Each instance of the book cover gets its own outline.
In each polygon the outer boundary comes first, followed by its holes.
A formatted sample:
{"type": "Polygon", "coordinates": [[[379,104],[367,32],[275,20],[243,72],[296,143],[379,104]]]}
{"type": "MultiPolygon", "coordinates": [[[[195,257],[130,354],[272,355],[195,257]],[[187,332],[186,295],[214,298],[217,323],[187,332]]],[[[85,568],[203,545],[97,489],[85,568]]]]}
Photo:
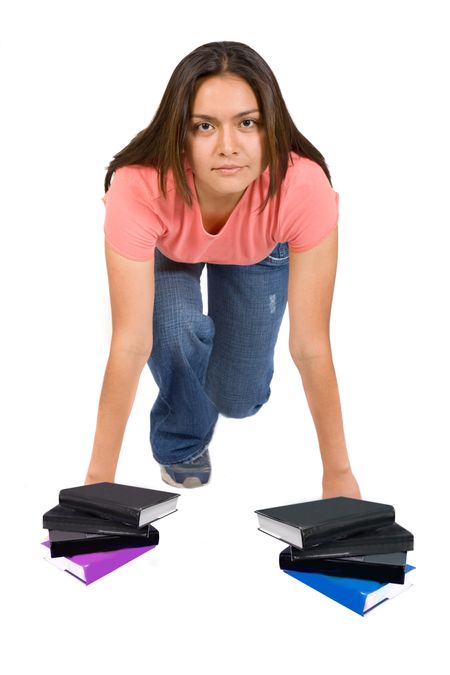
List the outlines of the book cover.
{"type": "Polygon", "coordinates": [[[175,511],[179,493],[170,492],[135,486],[108,482],[101,482],[62,489],[59,494],[59,505],[65,506],[87,512],[100,517],[119,521],[136,527],[141,527],[175,511]]]}
{"type": "Polygon", "coordinates": [[[58,504],[43,514],[43,529],[56,530],[71,532],[81,532],[103,534],[134,535],[139,535],[152,526],[149,524],[142,528],[125,524],[119,521],[98,517],[83,511],[62,506],[58,504]]]}
{"type": "Polygon", "coordinates": [[[362,616],[385,601],[391,599],[413,585],[408,576],[415,567],[407,564],[405,570],[406,576],[404,585],[391,583],[385,584],[375,581],[333,576],[318,573],[283,570],[284,573],[305,584],[351,610],[362,616]]]}
{"type": "Polygon", "coordinates": [[[395,519],[395,511],[392,505],[341,496],[256,510],[258,517],[260,530],[298,548],[307,548],[346,537],[393,523],[395,519]]]}
{"type": "Polygon", "coordinates": [[[52,558],[50,555],[50,542],[47,540],[40,543],[47,548],[43,558],[48,562],[62,570],[76,577],[88,585],[103,577],[118,568],[149,551],[155,548],[155,546],[140,547],[132,548],[125,548],[114,551],[81,554],[71,557],[64,557],[52,558]]]}
{"type": "Polygon", "coordinates": [[[299,549],[293,546],[289,546],[292,560],[300,560],[304,558],[339,557],[358,555],[385,554],[413,550],[414,546],[413,534],[395,522],[389,525],[338,540],[306,549],[299,549]]]}
{"type": "Polygon", "coordinates": [[[357,556],[308,559],[307,558],[292,560],[288,546],[279,554],[279,565],[281,569],[309,572],[316,572],[335,576],[374,580],[383,583],[391,583],[403,584],[405,580],[406,551],[387,554],[380,554],[357,556]]]}
{"type": "Polygon", "coordinates": [[[83,553],[87,553],[116,550],[122,548],[126,548],[156,545],[159,543],[159,532],[153,526],[148,526],[142,534],[132,535],[103,534],[79,532],[69,532],[57,530],[49,530],[50,551],[51,557],[72,556],[83,553]]]}

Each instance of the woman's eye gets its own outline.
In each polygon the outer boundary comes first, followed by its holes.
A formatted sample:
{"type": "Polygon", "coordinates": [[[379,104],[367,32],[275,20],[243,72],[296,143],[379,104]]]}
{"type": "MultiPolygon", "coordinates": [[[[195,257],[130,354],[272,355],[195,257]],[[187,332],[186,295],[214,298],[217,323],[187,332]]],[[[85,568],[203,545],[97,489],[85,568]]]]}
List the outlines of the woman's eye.
{"type": "Polygon", "coordinates": [[[208,123],[204,122],[202,123],[200,123],[193,126],[193,130],[196,131],[202,130],[203,131],[209,131],[209,129],[204,129],[205,126],[208,127],[212,126],[208,123]]]}
{"type": "MultiPolygon", "coordinates": [[[[204,127],[210,127],[212,126],[208,123],[204,122],[205,123],[200,123],[195,126],[194,129],[195,130],[209,131],[209,129],[204,127]]],[[[258,123],[254,120],[250,119],[246,119],[241,122],[241,124],[242,124],[250,122],[252,125],[256,125],[258,123]]],[[[252,128],[252,126],[246,124],[244,128],[252,128]]]]}

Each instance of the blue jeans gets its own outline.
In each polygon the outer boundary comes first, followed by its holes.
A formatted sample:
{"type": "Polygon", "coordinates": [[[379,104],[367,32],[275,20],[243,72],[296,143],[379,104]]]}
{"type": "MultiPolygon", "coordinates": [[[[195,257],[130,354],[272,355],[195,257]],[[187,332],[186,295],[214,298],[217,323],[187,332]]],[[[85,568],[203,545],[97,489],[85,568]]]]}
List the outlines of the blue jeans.
{"type": "Polygon", "coordinates": [[[287,302],[288,274],[288,243],[278,243],[272,252],[260,262],[250,265],[233,265],[205,263],[181,263],[170,260],[155,248],[155,294],[153,324],[153,346],[148,365],[159,389],[159,393],[150,412],[150,442],[154,458],[160,464],[171,464],[192,460],[201,455],[211,440],[219,413],[227,417],[242,418],[254,415],[269,398],[274,366],[274,350],[287,302]],[[207,268],[208,298],[208,315],[203,314],[200,278],[205,264],[207,268]]]}

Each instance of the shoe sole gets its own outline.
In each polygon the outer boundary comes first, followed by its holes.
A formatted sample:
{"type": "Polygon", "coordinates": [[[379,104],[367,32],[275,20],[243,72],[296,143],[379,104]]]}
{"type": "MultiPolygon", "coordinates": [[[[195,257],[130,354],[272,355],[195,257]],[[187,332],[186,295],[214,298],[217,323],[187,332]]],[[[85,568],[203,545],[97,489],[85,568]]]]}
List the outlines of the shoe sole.
{"type": "Polygon", "coordinates": [[[163,466],[161,466],[161,476],[164,482],[174,487],[187,488],[194,488],[204,486],[208,483],[202,483],[198,477],[188,477],[181,483],[175,481],[167,472],[163,466]]]}

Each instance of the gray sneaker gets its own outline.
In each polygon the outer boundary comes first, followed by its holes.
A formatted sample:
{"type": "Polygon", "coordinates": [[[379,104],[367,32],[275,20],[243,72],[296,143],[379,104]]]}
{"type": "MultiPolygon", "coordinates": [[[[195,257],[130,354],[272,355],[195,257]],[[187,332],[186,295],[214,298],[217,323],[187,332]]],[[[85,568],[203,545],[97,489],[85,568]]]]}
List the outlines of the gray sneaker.
{"type": "Polygon", "coordinates": [[[203,486],[209,481],[211,473],[211,465],[210,461],[209,450],[207,449],[201,456],[190,462],[167,465],[161,465],[161,476],[163,481],[174,487],[178,487],[191,488],[203,486]]]}

